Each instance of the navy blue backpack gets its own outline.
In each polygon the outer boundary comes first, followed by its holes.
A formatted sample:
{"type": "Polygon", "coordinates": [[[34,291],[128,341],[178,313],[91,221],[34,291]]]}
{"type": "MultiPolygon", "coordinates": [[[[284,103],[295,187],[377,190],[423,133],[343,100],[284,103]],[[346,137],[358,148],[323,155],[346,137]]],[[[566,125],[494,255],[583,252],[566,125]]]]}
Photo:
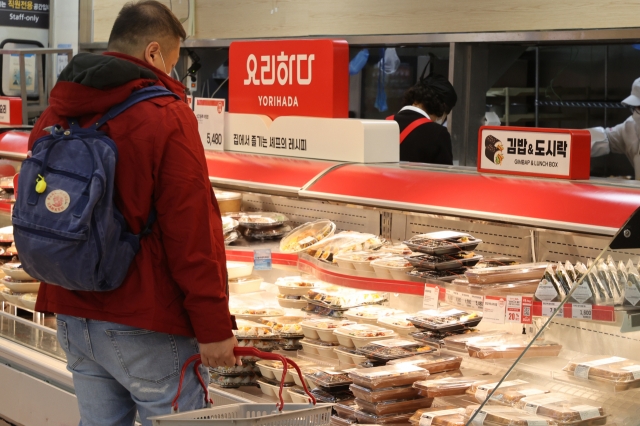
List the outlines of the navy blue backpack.
{"type": "Polygon", "coordinates": [[[96,291],[110,291],[120,286],[140,245],[140,239],[155,220],[155,210],[150,216],[144,233],[136,236],[129,231],[123,216],[114,203],[114,181],[118,152],[115,143],[105,133],[98,130],[105,123],[139,102],[161,96],[177,96],[162,86],[152,86],[134,92],[126,101],[111,108],[108,113],[88,128],[80,128],[77,119],[68,118],[70,129],[64,129],[57,125],[51,129],[51,134],[38,139],[32,147],[32,156],[24,161],[20,172],[15,204],[12,217],[16,247],[24,270],[36,279],[71,290],[96,291]]]}

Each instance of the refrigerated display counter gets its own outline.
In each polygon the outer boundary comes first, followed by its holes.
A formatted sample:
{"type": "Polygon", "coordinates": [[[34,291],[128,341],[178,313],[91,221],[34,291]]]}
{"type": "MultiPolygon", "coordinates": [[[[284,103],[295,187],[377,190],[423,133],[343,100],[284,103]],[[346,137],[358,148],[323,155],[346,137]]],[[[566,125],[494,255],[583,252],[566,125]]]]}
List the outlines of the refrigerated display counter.
{"type": "MultiPolygon", "coordinates": [[[[406,164],[354,164],[226,152],[206,152],[211,184],[216,188],[241,191],[244,210],[248,212],[277,212],[286,215],[292,228],[314,220],[327,219],[335,223],[338,232],[346,230],[372,234],[397,243],[419,234],[445,230],[467,233],[483,241],[474,252],[487,257],[508,257],[523,262],[585,262],[597,258],[617,231],[640,204],[640,187],[634,183],[592,180],[579,182],[486,175],[467,168],[406,164]]],[[[228,260],[252,262],[255,249],[271,249],[273,269],[253,272],[264,280],[258,292],[231,294],[231,307],[242,312],[246,306],[266,306],[290,315],[302,315],[300,308],[283,307],[278,300],[277,278],[306,274],[313,279],[336,285],[338,293],[366,289],[370,297],[380,298],[390,308],[412,313],[422,310],[427,302],[426,289],[435,289],[437,305],[485,315],[478,328],[484,331],[499,330],[531,336],[544,328],[547,340],[559,343],[563,348],[551,363],[539,357],[529,362],[518,362],[513,358],[483,359],[443,348],[436,349],[441,353],[462,357],[462,373],[477,370],[492,374],[495,383],[508,374],[510,380],[524,380],[547,391],[559,392],[590,400],[607,411],[607,424],[634,424],[631,415],[640,412],[639,391],[633,388],[624,391],[579,378],[567,380],[563,367],[584,354],[634,359],[640,345],[640,311],[634,306],[617,306],[613,304],[568,304],[547,324],[548,317],[557,310],[559,302],[544,302],[531,294],[472,291],[468,286],[408,275],[381,276],[375,270],[361,271],[347,269],[336,263],[323,261],[307,253],[282,253],[277,242],[241,239],[227,247],[228,260]],[[493,317],[483,303],[495,299],[505,304],[509,295],[522,305],[529,297],[532,301],[526,322],[493,317]]],[[[72,384],[53,334],[39,327],[52,327],[50,316],[40,324],[25,310],[17,320],[8,304],[3,312],[0,357],[4,368],[51,386],[47,393],[63,392],[72,396],[72,384]]],[[[318,354],[328,349],[313,342],[300,349],[291,342],[295,350],[286,352],[300,360],[338,369],[343,358],[356,359],[362,355],[344,350],[328,357],[318,354]]],[[[274,401],[255,387],[221,388],[214,384],[213,388],[221,403],[232,401],[274,401]]],[[[636,263],[640,251],[633,249],[619,249],[606,252],[615,262],[632,260],[636,263]]]]}

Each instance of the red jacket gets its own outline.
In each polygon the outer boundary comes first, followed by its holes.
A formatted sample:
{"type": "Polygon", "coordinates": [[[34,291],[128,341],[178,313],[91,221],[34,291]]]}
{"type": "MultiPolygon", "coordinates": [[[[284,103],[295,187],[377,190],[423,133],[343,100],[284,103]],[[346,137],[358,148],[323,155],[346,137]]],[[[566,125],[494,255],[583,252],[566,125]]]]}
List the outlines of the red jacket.
{"type": "MultiPolygon", "coordinates": [[[[220,341],[232,337],[232,320],[229,313],[226,291],[226,259],[220,212],[208,178],[208,172],[195,116],[186,103],[170,97],[160,97],[137,104],[102,127],[117,145],[119,156],[115,178],[115,203],[123,214],[133,233],[139,233],[144,226],[152,206],[156,208],[158,215],[151,234],[142,238],[140,250],[130,267],[124,283],[116,290],[105,292],[70,291],[60,287],[43,283],[38,293],[37,310],[113,322],[165,333],[196,337],[202,343],[220,341]]],[[[125,100],[132,91],[153,84],[162,85],[184,98],[184,85],[138,59],[122,54],[106,53],[109,57],[85,54],[76,56],[64,74],[67,81],[59,81],[51,92],[50,105],[38,120],[30,137],[29,149],[34,141],[46,134],[43,128],[60,123],[64,128],[68,127],[65,117],[80,117],[80,125],[87,126],[101,116],[112,106],[125,100]],[[133,78],[113,88],[108,85],[128,80],[129,76],[133,78]]]]}

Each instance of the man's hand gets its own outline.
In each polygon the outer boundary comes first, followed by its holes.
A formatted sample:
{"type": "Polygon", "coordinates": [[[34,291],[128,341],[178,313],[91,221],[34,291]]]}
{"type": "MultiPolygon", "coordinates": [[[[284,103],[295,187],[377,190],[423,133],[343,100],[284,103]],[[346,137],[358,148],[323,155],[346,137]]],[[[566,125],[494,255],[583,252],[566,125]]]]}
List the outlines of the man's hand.
{"type": "Polygon", "coordinates": [[[204,343],[199,343],[202,363],[205,367],[232,367],[235,365],[242,365],[240,357],[235,357],[232,350],[239,344],[234,336],[223,341],[203,344],[204,343]]]}

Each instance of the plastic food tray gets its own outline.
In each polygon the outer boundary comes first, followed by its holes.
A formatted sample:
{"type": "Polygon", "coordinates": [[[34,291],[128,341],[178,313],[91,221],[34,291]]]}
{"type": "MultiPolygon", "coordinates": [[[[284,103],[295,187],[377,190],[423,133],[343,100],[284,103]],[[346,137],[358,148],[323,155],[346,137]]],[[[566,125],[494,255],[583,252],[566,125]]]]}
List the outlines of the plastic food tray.
{"type": "Polygon", "coordinates": [[[375,361],[381,361],[386,362],[403,358],[411,357],[419,353],[425,353],[434,351],[433,347],[426,346],[417,342],[401,339],[388,339],[381,341],[373,341],[365,346],[358,348],[358,352],[366,357],[375,361]]]}
{"type": "Polygon", "coordinates": [[[286,392],[288,392],[289,396],[293,403],[297,403],[301,404],[310,403],[311,399],[305,394],[303,389],[298,387],[290,387],[286,389],[286,392]]]}
{"type": "Polygon", "coordinates": [[[467,345],[481,342],[485,340],[500,338],[512,335],[509,332],[497,330],[491,330],[489,331],[482,331],[471,333],[451,335],[444,338],[444,345],[447,349],[459,351],[467,352],[467,345]]]}
{"type": "Polygon", "coordinates": [[[356,404],[360,410],[366,413],[374,414],[380,416],[394,414],[398,414],[410,412],[414,412],[419,409],[430,407],[434,399],[418,397],[418,398],[399,400],[391,400],[376,402],[370,402],[356,398],[355,400],[356,404]]]}
{"type": "Polygon", "coordinates": [[[431,398],[446,396],[459,395],[465,394],[466,392],[471,386],[481,384],[488,383],[491,381],[495,381],[496,377],[489,375],[477,375],[479,376],[455,377],[448,377],[440,379],[419,381],[415,382],[413,386],[421,391],[421,395],[431,398]]]}
{"type": "Polygon", "coordinates": [[[415,278],[448,282],[464,277],[464,275],[467,270],[467,268],[456,269],[440,271],[425,269],[414,268],[414,269],[406,273],[408,275],[415,278]]]}
{"type": "Polygon", "coordinates": [[[284,253],[295,253],[304,251],[309,247],[321,241],[334,235],[337,226],[332,222],[328,220],[323,219],[304,224],[294,229],[281,240],[280,245],[280,251],[284,253]]]}
{"type": "Polygon", "coordinates": [[[431,426],[466,426],[466,420],[464,416],[465,410],[464,408],[445,407],[439,407],[437,408],[430,408],[417,410],[415,414],[409,420],[412,426],[419,426],[421,419],[423,424],[428,424],[431,426]]]}
{"type": "Polygon", "coordinates": [[[640,363],[638,362],[619,357],[597,356],[584,356],[570,361],[563,369],[568,374],[580,378],[613,384],[616,390],[623,390],[640,387],[640,363]]]}
{"type": "Polygon", "coordinates": [[[252,373],[250,374],[239,375],[235,376],[223,375],[212,373],[210,376],[210,383],[218,386],[224,388],[237,388],[242,386],[246,386],[255,385],[258,378],[258,375],[252,373]]]}
{"type": "Polygon", "coordinates": [[[304,336],[310,339],[324,341],[322,342],[337,343],[339,338],[332,332],[336,329],[346,326],[356,324],[352,321],[324,319],[317,319],[315,320],[308,320],[301,322],[301,325],[304,336]]]}
{"type": "MultiPolygon", "coordinates": [[[[278,361],[261,360],[261,361],[256,362],[256,366],[258,367],[262,377],[280,382],[282,379],[283,374],[283,370],[282,363],[278,361]]],[[[294,382],[293,377],[291,377],[287,374],[285,377],[284,382],[288,384],[293,384],[294,382]]]]}
{"type": "Polygon", "coordinates": [[[471,267],[478,263],[482,258],[482,256],[466,252],[461,252],[457,253],[439,256],[421,255],[417,255],[407,256],[406,259],[410,264],[419,269],[426,269],[438,271],[446,271],[459,269],[462,267],[471,267]]]}
{"type": "Polygon", "coordinates": [[[526,397],[516,403],[514,407],[524,411],[553,419],[560,425],[570,424],[574,425],[579,424],[588,424],[593,425],[606,423],[606,413],[602,407],[593,405],[591,401],[585,401],[572,398],[568,398],[561,394],[550,393],[546,394],[526,397]]]}
{"type": "Polygon", "coordinates": [[[340,417],[336,416],[331,416],[329,425],[332,426],[349,426],[355,424],[357,424],[357,420],[352,420],[344,419],[340,417]]]}
{"type": "Polygon", "coordinates": [[[256,292],[260,291],[260,286],[264,280],[260,276],[254,275],[249,275],[251,276],[232,279],[229,279],[229,291],[232,293],[236,293],[240,294],[247,293],[256,292]]]}
{"type": "Polygon", "coordinates": [[[19,293],[37,293],[39,289],[40,285],[40,281],[19,281],[14,279],[10,277],[4,276],[0,281],[0,283],[14,292],[19,293]]]}
{"type": "Polygon", "coordinates": [[[412,250],[433,255],[442,255],[454,253],[461,251],[468,251],[473,250],[483,241],[468,234],[451,231],[441,231],[432,233],[416,235],[409,240],[403,243],[412,250]]]}
{"type": "Polygon", "coordinates": [[[397,334],[391,330],[380,327],[364,324],[357,324],[355,325],[343,327],[334,331],[334,333],[337,337],[340,345],[351,348],[353,347],[358,348],[365,346],[372,341],[396,338],[397,334]]]}
{"type": "Polygon", "coordinates": [[[373,325],[378,325],[378,319],[383,317],[395,315],[403,314],[403,311],[382,306],[365,306],[363,307],[351,309],[344,313],[345,317],[355,322],[373,325]]]}
{"type": "Polygon", "coordinates": [[[337,344],[333,344],[320,341],[316,340],[314,341],[306,338],[300,341],[300,343],[304,348],[304,352],[312,355],[316,354],[327,358],[331,358],[338,359],[337,355],[334,351],[334,349],[337,344]]]}
{"type": "Polygon", "coordinates": [[[267,240],[278,239],[285,235],[291,231],[291,227],[288,225],[279,225],[271,227],[249,228],[244,228],[242,234],[246,239],[251,240],[267,240]]]}
{"type": "Polygon", "coordinates": [[[284,311],[280,309],[274,308],[230,308],[230,313],[238,319],[250,321],[259,321],[265,317],[279,317],[284,315],[284,311]]]}
{"type": "Polygon", "coordinates": [[[346,404],[354,404],[354,397],[352,393],[347,390],[343,391],[339,391],[331,390],[331,393],[327,392],[320,388],[317,388],[310,390],[313,395],[319,402],[335,404],[337,403],[346,404]]]}
{"type": "MultiPolygon", "coordinates": [[[[20,297],[20,301],[23,307],[26,309],[30,310],[35,311],[35,307],[37,299],[37,293],[23,293],[20,297]]],[[[1,296],[0,299],[1,301],[1,296]]]]}
{"type": "MultiPolygon", "coordinates": [[[[469,356],[481,359],[513,359],[519,357],[527,347],[527,343],[513,343],[496,341],[494,342],[482,342],[471,345],[467,345],[469,356]]],[[[553,343],[535,342],[532,346],[527,349],[524,358],[537,357],[554,357],[558,355],[563,346],[553,343]]]]}
{"type": "Polygon", "coordinates": [[[393,425],[397,425],[408,424],[409,420],[413,414],[413,412],[401,414],[392,414],[388,415],[380,416],[374,414],[366,413],[358,409],[355,413],[359,424],[372,424],[393,425]]]}
{"type": "Polygon", "coordinates": [[[224,244],[227,245],[228,245],[238,240],[238,239],[240,235],[237,231],[232,231],[228,233],[225,233],[224,236],[224,244]]]}
{"type": "Polygon", "coordinates": [[[305,297],[309,302],[329,307],[333,309],[342,309],[346,310],[367,305],[373,305],[381,303],[387,300],[387,294],[373,291],[341,290],[331,291],[316,289],[311,289],[305,297]]]}
{"type": "Polygon", "coordinates": [[[288,221],[288,219],[284,214],[269,212],[244,212],[238,219],[239,224],[244,227],[248,228],[259,229],[257,228],[273,227],[281,225],[288,221]]]}
{"type": "MultiPolygon", "coordinates": [[[[264,394],[268,396],[278,397],[280,387],[280,383],[276,381],[271,381],[262,377],[261,379],[257,379],[257,383],[264,394]]],[[[293,402],[290,394],[285,389],[282,393],[282,397],[285,402],[293,402]]],[[[285,383],[285,387],[289,385],[285,383]]]]}
{"type": "Polygon", "coordinates": [[[411,365],[398,364],[397,365],[351,370],[349,375],[355,384],[370,389],[378,389],[392,387],[409,385],[417,381],[426,379],[430,375],[428,371],[422,368],[411,365]]]}
{"type": "Polygon", "coordinates": [[[407,358],[391,361],[387,365],[394,365],[400,363],[407,364],[411,364],[428,370],[430,374],[434,374],[447,371],[458,370],[460,367],[462,362],[462,358],[457,356],[445,355],[423,354],[407,358]]]}
{"type": "Polygon", "coordinates": [[[356,413],[357,407],[355,403],[349,404],[343,404],[339,403],[333,406],[333,408],[339,417],[346,420],[357,421],[356,413]]]}
{"type": "Polygon", "coordinates": [[[299,316],[283,316],[279,317],[266,317],[261,319],[260,322],[265,325],[271,327],[274,332],[284,339],[295,339],[304,337],[300,323],[308,318],[307,317],[299,316]]]}
{"type": "Polygon", "coordinates": [[[410,385],[400,386],[372,390],[365,387],[353,384],[349,388],[355,397],[361,400],[374,403],[384,401],[394,400],[411,399],[418,397],[419,390],[414,388],[410,385]]]}
{"type": "Polygon", "coordinates": [[[304,374],[306,379],[320,387],[334,391],[343,390],[347,390],[352,381],[347,372],[342,371],[331,368],[316,368],[318,369],[313,369],[304,374]]]}
{"type": "Polygon", "coordinates": [[[307,307],[308,304],[306,300],[302,299],[292,299],[280,296],[284,296],[285,295],[278,295],[277,300],[278,304],[283,308],[290,309],[297,309],[301,310],[307,307]]]}
{"type": "Polygon", "coordinates": [[[369,251],[367,252],[356,252],[340,254],[335,256],[334,260],[340,268],[368,272],[374,272],[374,268],[371,264],[372,261],[382,258],[387,258],[392,256],[392,253],[378,252],[373,252],[369,251]]]}
{"type": "Polygon", "coordinates": [[[552,264],[545,262],[535,263],[521,264],[489,268],[473,269],[468,270],[465,275],[470,283],[485,284],[504,283],[531,280],[535,279],[539,280],[543,277],[546,267],[552,264]]]}
{"type": "Polygon", "coordinates": [[[243,365],[239,366],[236,365],[232,367],[220,367],[210,368],[210,373],[217,374],[223,376],[240,376],[250,374],[255,374],[259,372],[259,368],[252,362],[248,362],[243,360],[243,365]]]}
{"type": "Polygon", "coordinates": [[[410,317],[410,314],[404,314],[402,315],[386,316],[378,318],[377,322],[380,326],[388,328],[403,336],[409,336],[410,333],[418,331],[407,318],[410,317]]]}
{"type": "Polygon", "coordinates": [[[302,380],[304,380],[304,382],[307,386],[307,388],[312,389],[313,387],[312,383],[304,376],[305,373],[309,373],[315,371],[318,367],[314,365],[304,366],[300,367],[300,369],[303,374],[303,379],[300,378],[295,369],[288,369],[287,374],[293,381],[298,387],[303,387],[303,383],[302,380]]]}
{"type": "Polygon", "coordinates": [[[231,279],[239,278],[249,276],[253,273],[253,264],[251,263],[227,261],[227,268],[228,278],[231,279]]]}
{"type": "Polygon", "coordinates": [[[408,318],[417,328],[441,332],[461,330],[468,328],[477,326],[482,321],[482,314],[477,312],[470,313],[454,309],[446,311],[421,311],[416,316],[408,318]]]}
{"type": "MultiPolygon", "coordinates": [[[[505,283],[485,284],[470,283],[466,282],[470,290],[490,294],[501,294],[505,293],[526,294],[534,294],[537,290],[540,283],[540,279],[529,280],[505,283]]],[[[457,279],[452,282],[455,284],[457,279]]]]}
{"type": "Polygon", "coordinates": [[[13,279],[19,281],[33,281],[34,278],[27,274],[22,267],[22,263],[6,263],[0,266],[0,270],[2,270],[5,274],[9,276],[13,279]]]}
{"type": "Polygon", "coordinates": [[[15,306],[22,307],[23,307],[22,301],[21,298],[23,294],[21,293],[14,293],[7,289],[5,289],[2,293],[2,297],[9,303],[15,306]]]}
{"type": "Polygon", "coordinates": [[[357,365],[367,361],[367,358],[364,356],[359,354],[355,348],[348,348],[343,346],[339,346],[333,349],[340,361],[345,364],[353,364],[357,365]]]}
{"type": "MultiPolygon", "coordinates": [[[[502,395],[504,392],[530,388],[531,386],[528,382],[521,380],[509,380],[500,384],[500,388],[492,395],[491,402],[495,402],[502,403],[502,395]]],[[[474,384],[465,392],[470,395],[473,395],[478,403],[483,403],[491,392],[495,389],[499,382],[494,383],[478,384],[474,384]]]]}
{"type": "Polygon", "coordinates": [[[294,276],[290,277],[281,277],[276,280],[275,284],[278,288],[280,294],[298,296],[307,295],[309,290],[317,286],[320,282],[312,278],[308,278],[299,276],[294,276]]]}
{"type": "Polygon", "coordinates": [[[412,270],[412,265],[406,261],[404,257],[382,257],[371,262],[371,266],[379,278],[386,279],[391,279],[402,280],[406,279],[406,273],[412,270]]]}
{"type": "Polygon", "coordinates": [[[529,426],[533,424],[542,426],[546,425],[551,426],[557,425],[552,419],[525,412],[512,407],[486,405],[480,410],[480,405],[471,405],[466,408],[465,414],[465,418],[469,419],[479,410],[472,424],[478,423],[482,420],[482,424],[487,425],[522,426],[529,426]]]}

